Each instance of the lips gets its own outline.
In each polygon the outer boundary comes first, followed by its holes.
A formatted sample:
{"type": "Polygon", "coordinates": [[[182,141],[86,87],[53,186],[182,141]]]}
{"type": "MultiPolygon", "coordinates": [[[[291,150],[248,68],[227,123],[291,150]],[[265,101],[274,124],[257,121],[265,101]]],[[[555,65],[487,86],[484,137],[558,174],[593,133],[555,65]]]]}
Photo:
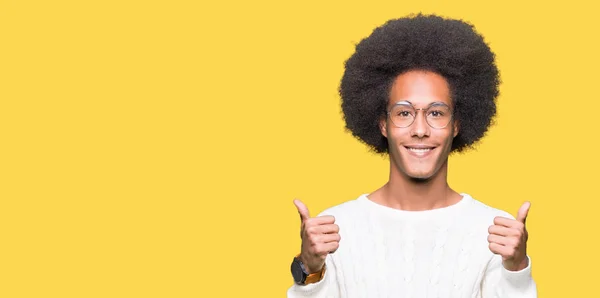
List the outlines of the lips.
{"type": "Polygon", "coordinates": [[[418,157],[424,157],[428,155],[436,148],[435,146],[421,145],[407,145],[405,146],[404,146],[411,155],[418,157]]]}

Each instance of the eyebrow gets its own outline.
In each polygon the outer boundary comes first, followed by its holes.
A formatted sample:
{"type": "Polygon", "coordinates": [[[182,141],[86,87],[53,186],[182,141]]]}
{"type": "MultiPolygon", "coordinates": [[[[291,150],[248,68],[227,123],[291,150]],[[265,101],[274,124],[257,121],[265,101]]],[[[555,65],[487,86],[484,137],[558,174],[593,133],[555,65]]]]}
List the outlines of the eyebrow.
{"type": "MultiPolygon", "coordinates": [[[[409,105],[414,106],[413,103],[407,100],[402,100],[397,102],[392,105],[393,106],[400,104],[411,104],[409,105]]],[[[431,103],[427,105],[427,107],[431,107],[431,106],[443,104],[441,105],[448,105],[444,103],[439,101],[434,101],[436,102],[431,102],[431,103]]]]}

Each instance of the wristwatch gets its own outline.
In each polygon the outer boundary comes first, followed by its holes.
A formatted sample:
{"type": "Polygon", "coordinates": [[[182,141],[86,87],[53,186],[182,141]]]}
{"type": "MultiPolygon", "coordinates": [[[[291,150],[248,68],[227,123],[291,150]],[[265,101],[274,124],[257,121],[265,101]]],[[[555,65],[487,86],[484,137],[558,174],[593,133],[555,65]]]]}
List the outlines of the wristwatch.
{"type": "Polygon", "coordinates": [[[319,272],[311,273],[313,274],[308,274],[306,268],[300,259],[299,260],[299,256],[294,257],[293,261],[291,265],[291,270],[295,283],[299,285],[305,285],[318,282],[323,278],[325,271],[325,264],[319,272]]]}

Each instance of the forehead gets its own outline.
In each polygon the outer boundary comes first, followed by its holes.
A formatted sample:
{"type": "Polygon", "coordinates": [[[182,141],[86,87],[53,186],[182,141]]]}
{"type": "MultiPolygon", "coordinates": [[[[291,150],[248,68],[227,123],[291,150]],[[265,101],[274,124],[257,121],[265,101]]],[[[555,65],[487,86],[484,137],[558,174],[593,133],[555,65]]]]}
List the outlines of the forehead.
{"type": "Polygon", "coordinates": [[[424,107],[434,102],[441,102],[451,106],[451,102],[449,85],[446,79],[440,75],[431,71],[413,70],[399,75],[394,81],[390,93],[388,105],[393,105],[400,101],[409,101],[416,107],[424,107]]]}

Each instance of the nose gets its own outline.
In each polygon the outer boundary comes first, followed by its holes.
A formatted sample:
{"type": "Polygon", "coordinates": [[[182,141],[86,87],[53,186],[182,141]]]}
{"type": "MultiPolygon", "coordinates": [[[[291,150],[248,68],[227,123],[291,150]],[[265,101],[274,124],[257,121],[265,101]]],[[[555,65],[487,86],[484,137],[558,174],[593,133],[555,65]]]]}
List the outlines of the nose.
{"type": "Polygon", "coordinates": [[[411,136],[415,136],[419,138],[422,138],[426,136],[429,136],[430,132],[430,128],[427,122],[426,121],[425,115],[425,111],[421,110],[417,110],[416,113],[415,117],[416,117],[412,125],[411,136]]]}

